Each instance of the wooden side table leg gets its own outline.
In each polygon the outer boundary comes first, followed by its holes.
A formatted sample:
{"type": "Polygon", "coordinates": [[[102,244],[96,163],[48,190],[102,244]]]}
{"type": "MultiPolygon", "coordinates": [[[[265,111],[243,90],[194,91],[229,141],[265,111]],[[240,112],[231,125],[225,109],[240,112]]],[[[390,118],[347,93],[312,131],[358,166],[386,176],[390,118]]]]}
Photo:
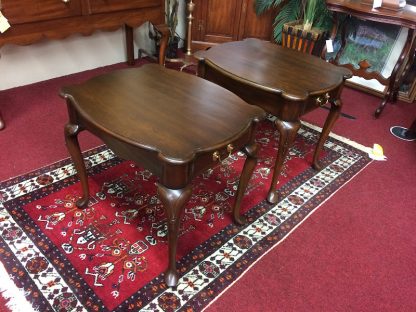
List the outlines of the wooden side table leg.
{"type": "Polygon", "coordinates": [[[134,43],[133,39],[134,35],[133,28],[130,26],[126,24],[125,27],[126,44],[127,58],[127,64],[131,66],[135,64],[134,53],[134,43]]]}
{"type": "Polygon", "coordinates": [[[3,118],[2,117],[1,112],[0,114],[0,130],[4,129],[5,127],[5,123],[3,118]]]}
{"type": "Polygon", "coordinates": [[[155,26],[156,30],[160,32],[161,36],[160,42],[159,59],[159,64],[163,66],[165,65],[166,51],[168,43],[169,36],[170,32],[169,31],[169,27],[165,24],[161,24],[163,25],[157,25],[155,26]]]}
{"type": "Polygon", "coordinates": [[[332,128],[339,116],[341,111],[342,105],[342,100],[338,99],[334,101],[331,101],[331,108],[329,113],[327,117],[318,142],[315,151],[313,158],[313,163],[312,165],[315,170],[321,170],[321,166],[319,163],[319,157],[325,143],[332,128]]]}
{"type": "Polygon", "coordinates": [[[278,194],[276,188],[277,183],[283,166],[284,160],[286,159],[289,149],[292,145],[299,129],[301,124],[299,120],[292,122],[287,121],[283,121],[276,119],[275,123],[277,127],[280,134],[278,154],[275,162],[275,166],[271,185],[268,194],[267,198],[268,202],[273,204],[277,203],[278,199],[278,194]]]}
{"type": "MultiPolygon", "coordinates": [[[[337,13],[338,12],[333,12],[332,17],[332,26],[331,33],[329,39],[333,41],[335,40],[339,25],[339,17],[337,13]]],[[[321,55],[320,57],[324,60],[326,60],[326,58],[327,48],[325,44],[324,47],[322,50],[321,55]]]]}
{"type": "MultiPolygon", "coordinates": [[[[346,47],[347,38],[346,38],[348,24],[351,22],[351,16],[347,16],[346,19],[343,24],[341,30],[341,44],[340,48],[336,54],[334,62],[334,64],[338,65],[339,64],[339,60],[344,51],[346,47]]],[[[336,16],[337,16],[338,19],[338,13],[336,16]]],[[[333,41],[335,38],[334,36],[333,41]]],[[[338,20],[337,23],[339,23],[338,20]]]]}
{"type": "Polygon", "coordinates": [[[412,133],[416,134],[416,118],[411,125],[408,130],[409,131],[412,133]]]}
{"type": "Polygon", "coordinates": [[[378,118],[384,109],[386,105],[390,99],[392,94],[391,95],[392,90],[390,90],[390,86],[389,88],[384,96],[382,101],[379,106],[374,113],[374,117],[377,118],[378,118]]]}
{"type": "Polygon", "coordinates": [[[76,169],[81,182],[83,194],[81,199],[76,202],[76,206],[80,208],[86,208],[88,204],[89,196],[89,191],[88,180],[84,160],[82,156],[77,136],[82,130],[80,126],[72,123],[67,123],[64,129],[65,140],[67,147],[69,153],[76,169]]]}
{"type": "Polygon", "coordinates": [[[400,56],[396,63],[394,68],[390,76],[388,85],[387,90],[382,102],[376,110],[374,114],[377,119],[384,109],[388,101],[392,99],[397,97],[396,92],[398,92],[400,77],[396,77],[406,57],[410,53],[415,53],[410,49],[414,49],[414,44],[412,45],[412,41],[414,30],[409,28],[405,45],[403,48],[400,56]]]}
{"type": "Polygon", "coordinates": [[[186,186],[185,188],[176,190],[170,189],[158,183],[157,185],[158,189],[158,194],[164,206],[167,218],[168,228],[168,247],[169,261],[167,270],[165,272],[165,282],[170,287],[176,286],[178,281],[178,275],[176,269],[176,253],[178,236],[180,220],[180,216],[185,204],[186,204],[191,195],[192,191],[191,185],[186,186]]]}
{"type": "Polygon", "coordinates": [[[245,218],[240,214],[241,202],[243,197],[249,181],[252,175],[254,169],[257,163],[257,159],[258,145],[254,143],[243,147],[243,151],[247,156],[242,172],[239,183],[235,202],[233,210],[233,215],[234,221],[238,224],[242,225],[246,223],[245,218]]]}

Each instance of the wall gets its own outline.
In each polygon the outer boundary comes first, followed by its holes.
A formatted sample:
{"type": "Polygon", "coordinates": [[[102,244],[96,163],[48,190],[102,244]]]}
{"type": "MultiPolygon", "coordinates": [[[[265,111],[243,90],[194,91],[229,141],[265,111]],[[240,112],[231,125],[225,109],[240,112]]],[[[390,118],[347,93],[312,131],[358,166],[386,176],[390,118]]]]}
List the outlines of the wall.
{"type": "MultiPolygon", "coordinates": [[[[114,32],[96,32],[92,36],[84,37],[80,35],[74,35],[63,40],[53,41],[44,41],[28,46],[23,46],[7,45],[0,48],[0,90],[3,90],[74,73],[107,65],[126,61],[125,39],[123,30],[119,30],[114,32]]],[[[147,38],[148,27],[145,23],[140,28],[135,30],[135,57],[137,57],[137,51],[139,46],[149,51],[153,49],[152,41],[147,38]]],[[[185,0],[180,0],[178,19],[181,21],[178,26],[177,32],[181,37],[185,38],[185,0]]]]}

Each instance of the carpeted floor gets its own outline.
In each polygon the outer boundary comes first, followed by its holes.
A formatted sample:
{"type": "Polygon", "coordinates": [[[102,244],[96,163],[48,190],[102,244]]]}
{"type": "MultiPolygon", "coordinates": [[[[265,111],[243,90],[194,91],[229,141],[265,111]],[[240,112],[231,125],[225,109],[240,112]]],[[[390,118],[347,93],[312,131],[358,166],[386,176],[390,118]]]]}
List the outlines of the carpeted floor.
{"type": "MultiPolygon", "coordinates": [[[[372,115],[380,100],[375,97],[345,88],[343,95],[344,112],[354,116],[355,120],[340,118],[332,131],[368,146],[377,143],[382,145],[388,158],[386,162],[374,163],[338,192],[283,242],[259,261],[217,300],[208,307],[209,311],[370,311],[412,311],[416,305],[414,294],[416,289],[416,269],[414,259],[416,255],[415,216],[415,199],[416,145],[412,142],[401,141],[390,135],[389,128],[394,125],[410,125],[416,116],[416,104],[400,103],[387,106],[380,119],[374,120],[372,115]]],[[[81,81],[98,73],[115,68],[111,67],[0,92],[1,111],[8,127],[0,133],[0,179],[4,180],[67,157],[63,142],[62,127],[66,120],[65,104],[57,96],[60,85],[81,81]]],[[[320,110],[305,116],[305,120],[321,126],[327,111],[320,110]]],[[[85,150],[101,143],[87,134],[80,139],[85,150]]]]}
{"type": "Polygon", "coordinates": [[[166,219],[163,207],[156,194],[155,177],[147,170],[132,162],[119,160],[110,150],[102,147],[88,151],[85,156],[89,172],[90,198],[88,209],[81,211],[75,207],[75,201],[81,196],[79,184],[70,159],[37,170],[31,173],[0,183],[0,196],[5,209],[0,212],[1,222],[0,259],[19,287],[24,290],[35,307],[42,311],[59,310],[67,304],[75,309],[121,311],[134,307],[160,311],[173,311],[177,309],[200,311],[238,278],[248,268],[289,234],[325,201],[371,162],[366,152],[334,139],[329,139],[321,159],[324,169],[318,172],[310,166],[319,133],[305,126],[301,128],[285,164],[280,181],[280,202],[274,206],[264,201],[270,184],[279,135],[270,120],[262,122],[256,134],[256,140],[260,146],[259,160],[246,192],[242,209],[249,223],[245,226],[234,225],[231,219],[231,210],[238,181],[245,156],[237,153],[226,159],[222,165],[206,172],[194,179],[192,195],[182,214],[178,248],[178,267],[181,277],[176,288],[167,289],[163,279],[167,253],[166,219]]]}

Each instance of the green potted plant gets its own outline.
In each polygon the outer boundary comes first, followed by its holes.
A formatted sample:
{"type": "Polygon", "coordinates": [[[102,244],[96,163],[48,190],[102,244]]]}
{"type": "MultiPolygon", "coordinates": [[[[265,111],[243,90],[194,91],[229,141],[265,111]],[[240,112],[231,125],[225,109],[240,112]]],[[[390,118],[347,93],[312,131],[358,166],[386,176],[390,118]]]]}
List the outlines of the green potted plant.
{"type": "MultiPolygon", "coordinates": [[[[176,33],[176,28],[178,24],[178,14],[179,0],[165,0],[165,18],[166,24],[169,29],[169,35],[167,47],[166,52],[166,58],[176,58],[177,56],[178,46],[180,38],[176,33]]],[[[162,33],[152,25],[149,29],[149,37],[154,41],[155,45],[156,56],[160,55],[159,54],[160,46],[160,42],[162,35],[162,33]]]]}
{"type": "Polygon", "coordinates": [[[176,33],[176,29],[178,24],[178,13],[179,1],[177,0],[166,0],[166,22],[169,28],[170,32],[169,41],[168,39],[167,56],[169,58],[175,58],[177,57],[177,53],[179,41],[179,37],[176,33]]]}
{"type": "MultiPolygon", "coordinates": [[[[325,32],[329,30],[332,24],[332,16],[331,11],[327,10],[325,0],[256,0],[255,5],[256,13],[261,14],[270,9],[275,9],[277,13],[274,23],[274,31],[273,33],[275,41],[279,43],[287,44],[287,42],[282,42],[282,32],[286,33],[286,35],[289,31],[291,36],[295,33],[299,35],[304,39],[310,38],[311,40],[320,38],[323,39],[321,35],[325,32]]],[[[285,41],[285,36],[283,36],[283,41],[285,41]]],[[[315,52],[314,54],[319,54],[319,52],[315,52]]]]}

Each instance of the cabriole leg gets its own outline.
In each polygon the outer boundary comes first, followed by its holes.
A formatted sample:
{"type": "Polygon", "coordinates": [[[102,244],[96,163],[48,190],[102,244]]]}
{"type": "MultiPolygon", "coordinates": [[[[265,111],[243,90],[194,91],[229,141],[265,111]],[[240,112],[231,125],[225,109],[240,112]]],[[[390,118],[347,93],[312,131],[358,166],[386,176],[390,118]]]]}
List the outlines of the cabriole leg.
{"type": "Polygon", "coordinates": [[[332,128],[339,116],[341,111],[342,106],[342,102],[339,98],[338,100],[332,101],[331,102],[331,108],[329,113],[327,117],[318,142],[315,151],[313,158],[313,168],[316,170],[321,170],[321,166],[319,163],[319,158],[320,154],[332,128]]]}
{"type": "Polygon", "coordinates": [[[257,159],[258,145],[254,143],[243,148],[243,152],[245,153],[247,157],[243,168],[239,183],[235,202],[233,210],[233,215],[234,221],[238,224],[242,225],[246,223],[245,218],[240,214],[241,202],[248,184],[252,175],[254,169],[257,163],[257,159]]]}
{"type": "Polygon", "coordinates": [[[64,129],[65,140],[68,151],[71,157],[78,174],[82,187],[83,194],[81,199],[76,202],[77,207],[82,208],[86,208],[88,203],[89,195],[88,179],[87,176],[84,160],[82,156],[77,136],[78,136],[78,133],[82,131],[81,126],[69,123],[67,123],[64,129]]]}
{"type": "Polygon", "coordinates": [[[159,197],[163,204],[167,218],[168,228],[168,247],[169,261],[167,270],[165,272],[165,282],[170,287],[176,286],[178,281],[178,275],[176,269],[176,252],[181,213],[184,207],[191,195],[192,191],[191,184],[182,189],[172,190],[158,183],[157,185],[159,197]]]}
{"type": "Polygon", "coordinates": [[[271,185],[268,194],[267,199],[269,203],[276,204],[278,200],[278,193],[276,187],[283,165],[288,153],[289,149],[292,145],[299,129],[301,124],[299,120],[292,122],[287,121],[283,121],[276,119],[275,123],[278,130],[280,134],[278,154],[275,162],[275,166],[271,185]]]}

